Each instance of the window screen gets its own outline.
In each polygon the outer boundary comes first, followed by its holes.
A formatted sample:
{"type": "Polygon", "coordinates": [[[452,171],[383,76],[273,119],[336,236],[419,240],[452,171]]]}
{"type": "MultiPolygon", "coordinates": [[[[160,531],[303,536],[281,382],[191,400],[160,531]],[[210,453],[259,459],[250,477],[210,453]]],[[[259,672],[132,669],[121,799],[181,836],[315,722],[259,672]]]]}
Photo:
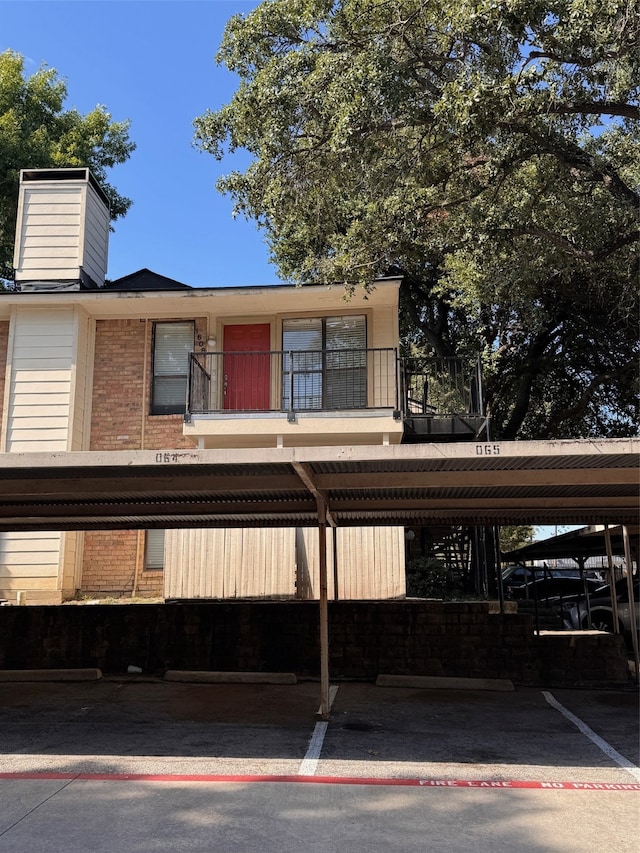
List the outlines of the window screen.
{"type": "Polygon", "coordinates": [[[165,533],[164,529],[147,530],[146,536],[145,569],[162,569],[164,566],[164,553],[165,533]]]}
{"type": "Polygon", "coordinates": [[[186,399],[189,363],[189,354],[194,349],[194,322],[183,323],[156,323],[154,327],[152,414],[163,414],[184,413],[186,408],[186,399]]]}
{"type": "Polygon", "coordinates": [[[326,349],[325,406],[330,409],[366,408],[366,327],[365,316],[354,317],[332,317],[326,319],[326,349]]]}
{"type": "Polygon", "coordinates": [[[323,325],[320,319],[298,319],[284,321],[283,328],[283,408],[290,408],[289,403],[292,395],[295,409],[320,409],[322,405],[322,380],[323,358],[322,352],[323,334],[323,325]]]}
{"type": "Polygon", "coordinates": [[[366,407],[366,318],[362,316],[349,316],[311,319],[296,319],[283,321],[283,408],[302,410],[325,409],[346,409],[366,407]]]}

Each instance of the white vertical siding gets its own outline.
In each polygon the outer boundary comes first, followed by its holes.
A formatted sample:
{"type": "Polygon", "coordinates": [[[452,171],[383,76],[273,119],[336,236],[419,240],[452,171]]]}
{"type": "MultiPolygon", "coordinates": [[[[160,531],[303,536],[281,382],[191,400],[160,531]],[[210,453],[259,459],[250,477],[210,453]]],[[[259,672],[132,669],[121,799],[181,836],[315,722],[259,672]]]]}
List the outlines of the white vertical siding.
{"type": "Polygon", "coordinates": [[[81,580],[81,566],[84,537],[84,533],[80,531],[67,531],[61,533],[60,550],[62,557],[60,564],[59,589],[63,595],[71,595],[80,588],[81,580]]]}
{"type": "Polygon", "coordinates": [[[399,328],[397,304],[397,299],[394,307],[387,306],[377,307],[373,309],[369,324],[369,339],[368,346],[377,348],[394,347],[398,345],[399,339],[399,328]]]}
{"type": "MultiPolygon", "coordinates": [[[[167,531],[165,542],[164,594],[166,598],[202,598],[293,597],[318,599],[319,592],[318,530],[314,528],[299,530],[291,528],[267,529],[208,529],[167,531]]],[[[386,599],[403,597],[405,593],[404,532],[400,527],[379,528],[344,528],[337,531],[337,561],[338,595],[339,599],[386,599]]],[[[327,539],[328,586],[330,598],[334,598],[333,567],[333,532],[329,531],[327,539]]]]}
{"type": "Polygon", "coordinates": [[[291,529],[252,529],[207,529],[167,530],[165,541],[164,598],[206,598],[295,597],[295,531],[291,529]]]}
{"type": "MultiPolygon", "coordinates": [[[[360,528],[339,528],[335,531],[336,539],[336,570],[334,574],[334,548],[333,541],[334,531],[328,530],[327,537],[328,597],[342,600],[359,599],[390,599],[404,597],[406,590],[404,548],[404,530],[400,527],[364,527],[360,528]],[[338,589],[336,597],[334,587],[334,576],[337,576],[338,589]]],[[[314,527],[302,530],[302,542],[298,539],[299,571],[306,580],[307,590],[306,597],[317,599],[319,595],[319,574],[318,531],[314,527]]]]}

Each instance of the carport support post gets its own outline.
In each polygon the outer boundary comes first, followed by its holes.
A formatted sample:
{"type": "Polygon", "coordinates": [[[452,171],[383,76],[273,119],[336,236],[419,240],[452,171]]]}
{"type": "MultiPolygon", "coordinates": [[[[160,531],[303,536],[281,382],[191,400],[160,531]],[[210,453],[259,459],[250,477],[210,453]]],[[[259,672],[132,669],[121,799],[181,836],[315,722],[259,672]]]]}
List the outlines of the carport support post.
{"type": "Polygon", "coordinates": [[[623,524],[622,528],[627,576],[630,626],[635,668],[635,676],[636,684],[640,684],[640,663],[637,625],[636,620],[634,596],[634,583],[632,571],[632,565],[630,542],[628,530],[627,526],[623,524]]]}
{"type": "Polygon", "coordinates": [[[609,525],[605,523],[604,528],[604,534],[608,565],[609,581],[612,592],[611,597],[611,601],[614,633],[618,634],[620,630],[617,605],[617,595],[613,592],[615,589],[616,581],[614,568],[613,555],[610,532],[609,525]]]}
{"type": "Polygon", "coordinates": [[[323,721],[329,719],[329,662],[328,603],[327,562],[327,513],[325,501],[317,495],[319,558],[319,613],[320,635],[320,668],[321,686],[320,715],[323,721]]]}

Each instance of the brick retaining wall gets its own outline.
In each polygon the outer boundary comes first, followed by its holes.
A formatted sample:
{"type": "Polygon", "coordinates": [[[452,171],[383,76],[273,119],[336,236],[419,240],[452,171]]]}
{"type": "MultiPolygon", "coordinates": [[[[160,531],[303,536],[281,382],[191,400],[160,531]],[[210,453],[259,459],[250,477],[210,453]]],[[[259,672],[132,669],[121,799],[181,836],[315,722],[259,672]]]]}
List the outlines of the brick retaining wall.
{"type": "MultiPolygon", "coordinates": [[[[213,601],[166,604],[0,607],[0,669],[97,667],[110,674],[125,673],[129,664],[141,667],[146,674],[162,675],[166,669],[293,672],[302,678],[319,676],[318,605],[312,602],[213,601]]],[[[535,637],[530,615],[492,613],[491,602],[447,603],[432,601],[399,601],[395,602],[330,602],[330,667],[332,679],[373,680],[379,673],[469,677],[508,678],[518,685],[603,683],[620,684],[629,680],[623,641],[611,635],[591,636],[587,645],[579,638],[571,644],[570,662],[552,652],[550,640],[535,637]]],[[[560,645],[570,642],[565,634],[560,645]]]]}

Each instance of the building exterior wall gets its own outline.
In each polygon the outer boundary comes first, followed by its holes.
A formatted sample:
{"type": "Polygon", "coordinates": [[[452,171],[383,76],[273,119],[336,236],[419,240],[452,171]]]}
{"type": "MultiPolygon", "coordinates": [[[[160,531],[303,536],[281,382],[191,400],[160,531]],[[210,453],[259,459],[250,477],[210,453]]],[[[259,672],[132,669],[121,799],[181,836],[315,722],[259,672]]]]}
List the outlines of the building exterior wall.
{"type": "MultiPolygon", "coordinates": [[[[314,528],[293,528],[271,529],[250,528],[246,529],[218,529],[172,530],[166,533],[164,596],[171,599],[228,598],[286,598],[319,599],[319,574],[318,530],[314,528]]],[[[404,530],[400,527],[377,528],[340,528],[327,534],[328,595],[331,600],[402,598],[406,592],[404,554],[404,530]]]]}
{"type": "MultiPolygon", "coordinates": [[[[225,325],[252,321],[270,324],[273,349],[282,348],[282,318],[366,313],[368,326],[367,347],[393,347],[397,342],[397,299],[393,288],[384,286],[366,307],[344,307],[337,296],[324,289],[259,289],[201,296],[198,292],[157,294],[94,292],[12,295],[0,321],[0,381],[5,391],[0,451],[37,450],[186,450],[204,442],[202,435],[186,435],[183,415],[151,415],[154,322],[194,322],[196,352],[222,346],[225,325]]],[[[193,597],[318,597],[316,531],[254,530],[167,531],[166,568],[146,569],[146,531],[115,531],[48,533],[26,537],[5,535],[0,543],[0,595],[13,588],[33,591],[32,604],[48,593],[59,599],[79,591],[86,595],[193,597]],[[300,542],[311,557],[301,558],[300,542]]],[[[338,570],[338,597],[395,598],[404,593],[404,554],[396,531],[375,540],[371,531],[340,531],[339,564],[348,568],[343,578],[338,570]],[[378,552],[390,561],[384,571],[379,570],[378,552]]],[[[382,427],[380,413],[372,413],[356,428],[357,414],[326,417],[300,416],[300,436],[287,436],[287,443],[378,443],[391,429],[402,430],[397,422],[382,427]]],[[[231,431],[226,438],[221,429],[206,439],[206,447],[273,446],[280,441],[250,418],[224,416],[222,420],[231,431]]]]}
{"type": "Polygon", "coordinates": [[[124,593],[133,591],[136,573],[138,546],[138,532],[133,530],[124,531],[86,531],[84,538],[82,576],[81,588],[82,594],[90,596],[94,594],[119,596],[124,593]]]}
{"type": "Polygon", "coordinates": [[[75,451],[86,450],[89,446],[89,437],[91,410],[91,388],[93,369],[94,321],[80,308],[76,307],[75,311],[76,337],[76,350],[73,368],[73,393],[70,406],[70,444],[69,449],[75,451]]]}
{"type": "MultiPolygon", "coordinates": [[[[82,436],[75,442],[73,416],[76,382],[85,383],[85,376],[78,373],[77,354],[79,312],[71,306],[58,310],[26,307],[14,309],[6,353],[5,389],[7,398],[2,427],[2,449],[7,452],[48,451],[82,449],[82,436]]],[[[32,592],[38,600],[56,601],[73,592],[78,574],[77,551],[78,533],[49,532],[41,534],[9,533],[0,534],[0,596],[11,598],[19,591],[32,592]]],[[[79,412],[78,419],[82,431],[83,417],[79,412]]]]}
{"type": "MultiPolygon", "coordinates": [[[[391,444],[402,442],[403,422],[393,414],[399,403],[394,395],[396,364],[393,356],[399,340],[397,287],[382,287],[381,292],[365,303],[356,297],[346,304],[335,297],[320,302],[315,292],[305,301],[305,287],[296,296],[296,304],[285,306],[274,301],[272,314],[250,311],[243,316],[229,313],[210,316],[209,334],[216,340],[216,350],[222,351],[226,327],[245,324],[268,323],[270,327],[271,350],[277,352],[283,349],[283,325],[286,320],[335,316],[365,315],[367,327],[366,349],[378,351],[370,353],[368,360],[368,411],[359,410],[323,412],[301,411],[292,419],[280,408],[282,375],[280,369],[273,370],[271,380],[271,411],[265,414],[256,411],[246,418],[230,418],[223,412],[202,415],[194,414],[184,426],[185,433],[206,448],[230,448],[322,445],[339,446],[345,443],[362,445],[391,444]]],[[[213,409],[221,407],[221,384],[212,382],[211,401],[213,409]]],[[[211,373],[217,372],[219,378],[221,371],[208,364],[211,373]]],[[[248,308],[254,308],[251,300],[248,308]]]]}
{"type": "Polygon", "coordinates": [[[291,528],[270,529],[249,528],[245,529],[191,529],[167,531],[165,541],[165,571],[164,594],[166,598],[241,598],[252,597],[275,598],[294,598],[296,593],[295,544],[295,530],[291,528]]]}
{"type": "MultiPolygon", "coordinates": [[[[183,449],[194,448],[194,442],[183,435],[183,415],[150,415],[150,399],[153,335],[153,321],[137,319],[97,320],[95,324],[95,340],[91,402],[90,450],[183,449]]],[[[82,594],[138,594],[144,596],[159,596],[163,594],[163,573],[161,569],[145,569],[145,533],[132,531],[88,531],[84,535],[82,579],[82,594]]],[[[206,339],[206,319],[195,320],[196,338],[206,339]]]]}
{"type": "Polygon", "coordinates": [[[70,425],[70,413],[75,355],[75,325],[73,308],[67,308],[56,311],[49,309],[16,309],[10,345],[9,402],[4,444],[6,452],[52,451],[69,449],[70,425]]]}
{"type": "Polygon", "coordinates": [[[0,598],[14,599],[18,591],[27,592],[27,600],[34,602],[58,603],[62,597],[59,580],[63,534],[59,532],[44,532],[36,531],[28,534],[18,533],[0,533],[0,598]]]}
{"type": "MultiPolygon", "coordinates": [[[[341,600],[370,599],[390,599],[403,597],[406,593],[404,549],[404,529],[400,527],[372,527],[350,528],[345,527],[327,531],[327,585],[329,598],[341,600]]],[[[298,597],[318,600],[320,583],[318,533],[317,528],[303,528],[296,531],[296,549],[298,580],[298,597]]]]}
{"type": "MultiPolygon", "coordinates": [[[[8,321],[0,321],[0,436],[3,435],[5,425],[6,409],[8,405],[8,400],[5,400],[5,381],[7,366],[7,355],[10,325],[8,321]]],[[[4,450],[2,443],[0,443],[0,453],[4,450]]]]}
{"type": "MultiPolygon", "coordinates": [[[[195,446],[194,442],[183,435],[183,415],[150,415],[150,402],[153,320],[96,320],[90,443],[89,450],[180,449],[188,449],[195,446]]],[[[206,319],[196,319],[196,335],[206,335],[206,319]]]]}

